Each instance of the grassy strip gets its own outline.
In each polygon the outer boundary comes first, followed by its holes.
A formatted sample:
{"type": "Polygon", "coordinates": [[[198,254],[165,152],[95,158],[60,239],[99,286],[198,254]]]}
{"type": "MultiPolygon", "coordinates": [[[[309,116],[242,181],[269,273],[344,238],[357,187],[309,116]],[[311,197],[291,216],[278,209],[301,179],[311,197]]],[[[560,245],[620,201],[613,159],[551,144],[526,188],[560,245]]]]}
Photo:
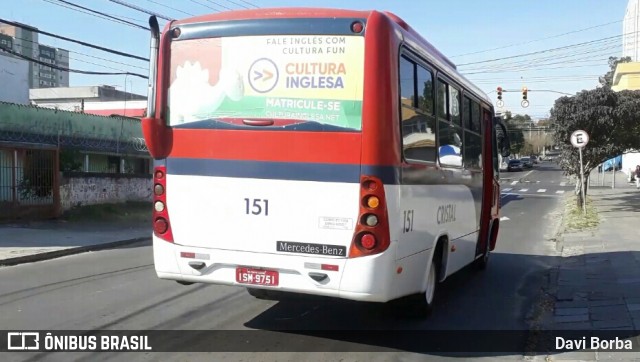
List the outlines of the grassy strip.
{"type": "Polygon", "coordinates": [[[600,220],[597,209],[592,203],[588,195],[587,194],[586,210],[586,214],[583,213],[582,207],[578,207],[577,201],[578,195],[572,195],[564,200],[566,201],[565,209],[565,229],[572,231],[578,231],[592,229],[598,226],[600,220]]]}
{"type": "Polygon", "coordinates": [[[147,222],[151,220],[152,210],[152,203],[148,202],[126,202],[124,203],[89,205],[77,207],[68,211],[63,215],[63,219],[71,222],[94,221],[102,221],[106,222],[121,221],[133,221],[147,222]]]}

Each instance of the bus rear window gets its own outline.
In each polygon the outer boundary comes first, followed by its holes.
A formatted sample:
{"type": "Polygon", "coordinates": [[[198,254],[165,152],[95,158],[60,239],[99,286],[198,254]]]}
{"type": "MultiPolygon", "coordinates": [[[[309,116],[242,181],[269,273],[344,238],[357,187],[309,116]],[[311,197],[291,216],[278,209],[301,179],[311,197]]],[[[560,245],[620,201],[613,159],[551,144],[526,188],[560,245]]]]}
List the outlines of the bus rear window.
{"type": "Polygon", "coordinates": [[[322,129],[330,128],[351,131],[361,131],[364,54],[364,38],[360,36],[328,35],[278,36],[249,36],[182,40],[171,43],[171,66],[168,108],[168,124],[175,127],[199,127],[214,128],[245,127],[237,120],[276,120],[286,125],[307,123],[316,125],[322,129]]]}

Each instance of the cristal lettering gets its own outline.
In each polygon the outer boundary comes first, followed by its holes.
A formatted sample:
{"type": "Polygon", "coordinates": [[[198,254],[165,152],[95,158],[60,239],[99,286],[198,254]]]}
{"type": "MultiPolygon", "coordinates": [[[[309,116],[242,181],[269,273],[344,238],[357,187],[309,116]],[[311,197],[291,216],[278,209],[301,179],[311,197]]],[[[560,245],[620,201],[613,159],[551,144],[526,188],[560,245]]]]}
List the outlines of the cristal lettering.
{"type": "Polygon", "coordinates": [[[454,222],[456,221],[456,204],[449,204],[447,205],[442,205],[438,207],[437,212],[437,224],[442,224],[454,222]]]}

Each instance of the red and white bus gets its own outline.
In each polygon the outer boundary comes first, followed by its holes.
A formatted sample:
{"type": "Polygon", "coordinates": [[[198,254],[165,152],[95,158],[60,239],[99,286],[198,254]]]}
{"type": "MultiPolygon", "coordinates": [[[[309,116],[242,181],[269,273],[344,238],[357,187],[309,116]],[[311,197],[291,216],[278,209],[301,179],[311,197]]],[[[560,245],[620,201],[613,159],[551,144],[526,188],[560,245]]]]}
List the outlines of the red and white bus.
{"type": "Polygon", "coordinates": [[[253,296],[270,299],[288,292],[336,297],[360,301],[385,302],[410,296],[420,311],[431,311],[437,284],[469,264],[485,265],[496,244],[499,227],[499,153],[508,156],[506,130],[495,116],[489,97],[458,73],[454,65],[402,20],[388,12],[297,8],[232,11],[170,22],[161,33],[154,17],[149,20],[152,27],[148,117],[142,120],[145,141],[155,161],[154,187],[153,244],[155,268],[158,277],[184,283],[210,283],[246,287],[253,296]]]}

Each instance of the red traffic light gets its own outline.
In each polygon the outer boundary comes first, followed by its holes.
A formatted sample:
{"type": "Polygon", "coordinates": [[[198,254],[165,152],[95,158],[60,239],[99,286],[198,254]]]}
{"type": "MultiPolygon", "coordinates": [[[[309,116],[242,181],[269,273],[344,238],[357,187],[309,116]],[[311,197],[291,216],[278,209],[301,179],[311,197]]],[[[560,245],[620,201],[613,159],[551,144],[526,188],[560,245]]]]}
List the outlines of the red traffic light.
{"type": "Polygon", "coordinates": [[[497,87],[497,91],[500,92],[502,92],[503,88],[502,90],[502,87],[497,87]]]}

